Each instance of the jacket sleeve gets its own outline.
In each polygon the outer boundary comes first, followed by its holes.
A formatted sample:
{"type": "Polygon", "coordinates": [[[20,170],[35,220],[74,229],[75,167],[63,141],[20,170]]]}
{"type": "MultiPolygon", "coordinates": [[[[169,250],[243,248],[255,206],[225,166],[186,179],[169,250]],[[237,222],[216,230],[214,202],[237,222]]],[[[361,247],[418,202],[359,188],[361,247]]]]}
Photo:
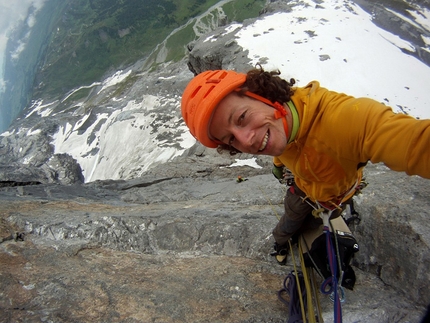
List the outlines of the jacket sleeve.
{"type": "Polygon", "coordinates": [[[278,157],[273,157],[273,164],[278,167],[284,166],[283,165],[283,164],[278,157]]]}
{"type": "Polygon", "coordinates": [[[419,120],[407,115],[394,113],[392,109],[374,100],[361,98],[357,99],[356,106],[360,111],[356,120],[363,128],[362,135],[357,138],[361,141],[356,143],[361,146],[361,160],[369,160],[373,163],[377,163],[381,162],[394,171],[403,171],[410,175],[418,175],[425,178],[430,178],[430,119],[419,120]]]}

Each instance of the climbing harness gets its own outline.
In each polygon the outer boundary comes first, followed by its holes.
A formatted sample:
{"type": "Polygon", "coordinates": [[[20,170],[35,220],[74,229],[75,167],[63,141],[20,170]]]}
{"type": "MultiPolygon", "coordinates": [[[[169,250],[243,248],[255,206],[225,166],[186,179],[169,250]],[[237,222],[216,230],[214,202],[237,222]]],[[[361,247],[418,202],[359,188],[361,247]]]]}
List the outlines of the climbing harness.
{"type": "MultiPolygon", "coordinates": [[[[278,298],[289,307],[289,318],[288,323],[324,323],[322,315],[321,305],[317,291],[316,280],[312,268],[307,268],[303,259],[303,252],[300,248],[299,252],[301,259],[300,258],[301,272],[297,267],[297,263],[294,254],[292,243],[290,239],[289,244],[290,253],[292,257],[292,262],[294,266],[294,270],[285,278],[283,288],[278,293],[278,298]],[[281,296],[285,294],[289,295],[288,296],[287,300],[281,296]],[[316,309],[317,315],[314,314],[316,309]]],[[[266,199],[271,206],[274,213],[279,221],[280,217],[262,188],[258,187],[266,199]]]]}
{"type": "MultiPolygon", "coordinates": [[[[345,292],[342,286],[345,272],[342,265],[341,259],[341,255],[338,238],[339,233],[345,235],[349,233],[334,230],[330,219],[334,211],[340,208],[340,205],[332,205],[328,208],[318,201],[314,204],[304,199],[314,209],[312,213],[314,217],[318,217],[322,219],[323,223],[323,233],[325,237],[325,244],[328,266],[330,275],[327,277],[320,272],[321,277],[326,277],[321,286],[319,291],[323,294],[328,295],[334,304],[334,323],[342,323],[342,308],[341,303],[345,302],[345,292]]],[[[356,242],[353,247],[355,252],[358,251],[358,245],[356,242]]],[[[350,286],[351,290],[355,281],[355,274],[354,276],[354,281],[350,286]]],[[[314,267],[317,271],[318,266],[314,263],[314,267]]],[[[352,201],[349,205],[353,209],[352,201]]],[[[355,216],[359,219],[357,212],[355,216]]]]}
{"type": "MultiPolygon", "coordinates": [[[[306,197],[302,200],[313,207],[312,216],[322,219],[322,235],[315,240],[319,245],[324,237],[325,246],[321,245],[327,256],[323,263],[317,264],[312,255],[313,243],[311,249],[302,233],[297,241],[300,266],[300,271],[297,267],[291,240],[289,242],[294,269],[284,280],[283,287],[278,294],[278,298],[289,307],[289,318],[288,323],[324,323],[319,296],[319,292],[329,297],[334,305],[334,323],[342,323],[342,304],[345,300],[345,291],[343,286],[352,290],[355,283],[355,275],[349,263],[353,255],[359,248],[357,242],[348,229],[347,224],[352,223],[358,224],[360,220],[358,213],[355,211],[352,200],[345,203],[350,215],[348,223],[341,214],[338,218],[330,220],[333,213],[338,210],[342,210],[341,204],[331,203],[310,202],[306,197]],[[315,272],[324,280],[318,289],[315,272]],[[287,294],[287,301],[283,296],[287,294]],[[335,223],[336,230],[332,224],[335,223]]],[[[274,211],[276,216],[280,219],[279,215],[274,211]]],[[[316,255],[320,256],[321,252],[316,255]]]]}

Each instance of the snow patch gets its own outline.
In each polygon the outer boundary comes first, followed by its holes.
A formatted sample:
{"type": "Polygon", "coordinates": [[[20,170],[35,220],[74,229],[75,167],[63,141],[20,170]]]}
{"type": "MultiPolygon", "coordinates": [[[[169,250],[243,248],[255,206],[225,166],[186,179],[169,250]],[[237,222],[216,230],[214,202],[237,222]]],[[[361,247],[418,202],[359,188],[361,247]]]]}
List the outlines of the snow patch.
{"type": "Polygon", "coordinates": [[[51,115],[53,108],[52,106],[58,102],[59,101],[55,101],[45,104],[44,106],[43,101],[43,100],[40,99],[33,102],[29,109],[31,111],[24,117],[27,118],[33,114],[33,113],[37,113],[39,116],[44,117],[51,115]]]}
{"type": "MultiPolygon", "coordinates": [[[[242,27],[242,24],[236,24],[238,23],[230,25],[229,26],[225,28],[225,32],[220,35],[223,36],[224,36],[242,27]]],[[[215,42],[219,36],[212,35],[208,37],[202,42],[209,42],[207,41],[215,42]]]]}
{"type": "Polygon", "coordinates": [[[107,88],[122,82],[123,81],[130,75],[132,71],[130,70],[126,72],[124,72],[121,70],[119,70],[113,75],[109,77],[103,82],[102,87],[98,92],[97,94],[99,94],[107,88]]]}
{"type": "MultiPolygon", "coordinates": [[[[250,159],[242,159],[244,160],[239,159],[235,159],[236,162],[232,164],[229,166],[228,167],[246,166],[249,166],[253,168],[259,169],[263,168],[256,162],[256,158],[254,157],[250,159]]],[[[223,168],[222,166],[221,168],[223,168]]]]}
{"type": "MultiPolygon", "coordinates": [[[[97,115],[95,121],[85,129],[81,128],[91,115],[86,113],[75,125],[69,123],[59,128],[58,132],[54,135],[52,143],[55,147],[55,153],[67,153],[73,156],[81,166],[83,173],[86,182],[102,179],[126,179],[139,176],[153,165],[166,162],[179,155],[194,144],[191,135],[184,129],[177,141],[182,149],[175,147],[167,147],[156,137],[174,126],[169,124],[159,126],[156,133],[151,126],[158,115],[151,111],[156,111],[167,102],[178,104],[178,99],[162,98],[151,95],[145,95],[140,103],[130,100],[124,108],[115,110],[111,113],[102,113],[97,115]]],[[[180,122],[179,118],[172,118],[172,125],[180,122]]],[[[175,126],[174,130],[178,131],[175,126]]]]}
{"type": "Polygon", "coordinates": [[[282,77],[288,79],[292,77],[299,82],[298,86],[305,86],[309,81],[318,80],[322,86],[334,91],[346,93],[358,97],[369,97],[389,105],[397,112],[402,112],[421,118],[430,118],[430,95],[426,88],[430,81],[430,68],[419,60],[402,52],[400,48],[414,50],[409,43],[373,24],[371,16],[359,7],[351,3],[346,11],[343,0],[324,1],[324,8],[315,9],[315,4],[311,1],[304,1],[304,5],[295,7],[293,11],[273,14],[257,21],[238,32],[236,42],[249,52],[248,57],[252,60],[252,64],[261,63],[266,70],[279,69],[282,77]]]}

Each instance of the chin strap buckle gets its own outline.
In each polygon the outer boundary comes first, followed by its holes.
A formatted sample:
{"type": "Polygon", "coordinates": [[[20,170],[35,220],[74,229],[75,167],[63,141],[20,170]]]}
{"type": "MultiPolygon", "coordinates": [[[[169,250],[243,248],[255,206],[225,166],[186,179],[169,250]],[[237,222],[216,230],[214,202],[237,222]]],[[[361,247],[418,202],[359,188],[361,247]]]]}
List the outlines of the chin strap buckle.
{"type": "Polygon", "coordinates": [[[275,109],[274,116],[275,114],[275,119],[279,119],[286,116],[287,114],[287,112],[283,105],[282,105],[278,102],[273,103],[273,105],[275,109]]]}

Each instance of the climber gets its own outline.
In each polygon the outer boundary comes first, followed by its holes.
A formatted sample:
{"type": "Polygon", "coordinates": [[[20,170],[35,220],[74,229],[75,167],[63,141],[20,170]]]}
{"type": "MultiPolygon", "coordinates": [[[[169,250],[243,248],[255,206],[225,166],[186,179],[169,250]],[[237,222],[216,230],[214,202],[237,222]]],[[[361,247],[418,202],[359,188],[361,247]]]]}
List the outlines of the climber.
{"type": "Polygon", "coordinates": [[[239,175],[236,180],[237,183],[239,183],[249,180],[247,178],[243,178],[243,177],[239,175]]]}
{"type": "Polygon", "coordinates": [[[228,70],[207,71],[197,75],[188,84],[183,94],[181,105],[182,115],[192,135],[205,146],[228,151],[232,154],[240,152],[258,155],[269,155],[274,157],[274,174],[281,177],[285,166],[294,176],[294,182],[287,192],[284,202],[285,212],[273,231],[277,259],[282,265],[286,260],[288,242],[297,231],[309,222],[306,218],[316,206],[332,211],[332,218],[339,216],[343,205],[354,195],[361,182],[363,169],[368,162],[377,163],[382,162],[391,169],[430,179],[430,120],[418,120],[410,116],[394,113],[391,108],[369,98],[357,98],[327,90],[314,81],[303,87],[294,87],[295,79],[283,80],[279,71],[265,71],[260,65],[246,74],[228,70]]]}

